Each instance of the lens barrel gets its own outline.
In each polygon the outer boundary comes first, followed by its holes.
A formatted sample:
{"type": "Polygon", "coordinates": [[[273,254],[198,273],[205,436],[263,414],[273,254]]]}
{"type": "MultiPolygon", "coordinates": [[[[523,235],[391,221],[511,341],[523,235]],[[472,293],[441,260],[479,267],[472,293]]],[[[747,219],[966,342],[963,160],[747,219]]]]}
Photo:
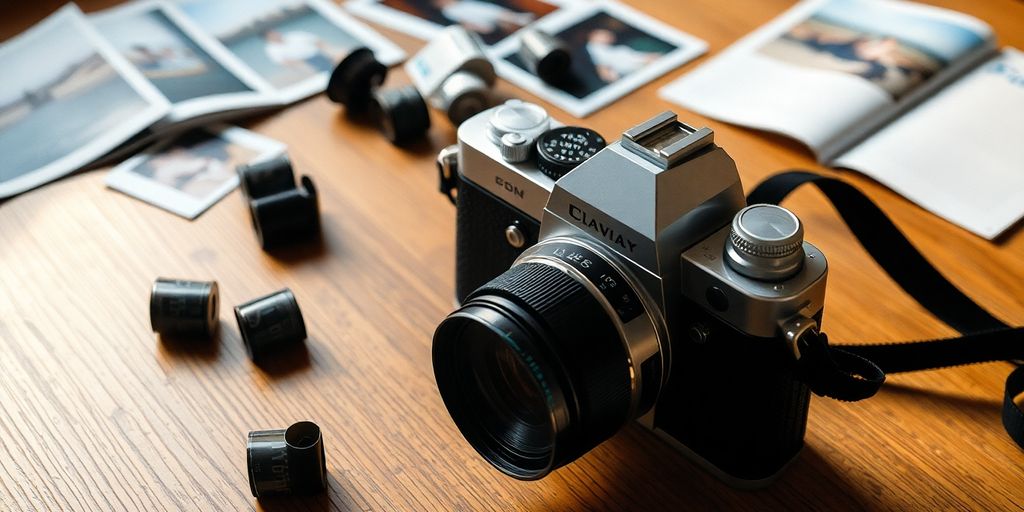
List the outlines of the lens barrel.
{"type": "Polygon", "coordinates": [[[631,359],[615,325],[600,301],[580,282],[558,267],[538,262],[521,262],[470,295],[461,307],[440,324],[433,338],[433,360],[435,377],[445,405],[463,435],[484,458],[502,472],[521,480],[540,479],[556,468],[568,464],[617,432],[632,417],[631,359]]]}

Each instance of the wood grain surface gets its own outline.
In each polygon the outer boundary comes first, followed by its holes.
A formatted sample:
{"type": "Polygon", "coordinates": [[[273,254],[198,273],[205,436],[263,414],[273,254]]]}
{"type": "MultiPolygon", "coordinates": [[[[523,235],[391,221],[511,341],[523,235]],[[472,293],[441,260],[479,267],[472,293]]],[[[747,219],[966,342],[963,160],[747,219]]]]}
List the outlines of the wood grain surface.
{"type": "MultiPolygon", "coordinates": [[[[269,255],[258,248],[239,192],[234,192],[192,223],[102,186],[105,169],[81,173],[1,204],[0,216],[0,510],[144,510],[463,510],[944,509],[1013,510],[1024,508],[1024,453],[1004,434],[999,417],[1003,382],[1011,367],[1005,362],[892,377],[878,397],[855,405],[813,398],[804,452],[776,485],[758,492],[736,491],[720,483],[635,424],[576,462],[539,482],[521,482],[500,475],[477,456],[450,421],[435,387],[429,356],[432,330],[453,306],[454,208],[437,193],[433,156],[455,138],[451,126],[437,113],[429,140],[405,151],[391,146],[371,128],[350,122],[326,98],[318,97],[242,125],[287,143],[298,172],[312,176],[321,192],[324,244],[269,255]],[[302,418],[316,421],[324,431],[330,491],[321,496],[258,502],[250,495],[245,465],[245,434],[251,429],[282,428],[302,418]],[[223,304],[219,337],[208,347],[157,339],[148,325],[148,291],[157,276],[218,280],[223,304]],[[309,328],[308,350],[259,369],[246,357],[230,307],[286,286],[295,292],[309,328]]],[[[828,254],[831,270],[824,326],[833,340],[902,340],[955,334],[907,297],[863,251],[819,193],[805,189],[786,203],[805,221],[807,238],[828,254]]],[[[1024,325],[1024,235],[1019,228],[992,244],[947,223],[859,174],[841,173],[883,205],[898,225],[952,281],[1005,322],[1024,325]]],[[[659,2],[642,0],[635,7],[710,42],[712,54],[786,9],[792,2],[773,0],[659,2]]],[[[731,126],[676,108],[685,121],[714,128],[717,140],[737,162],[747,189],[773,172],[792,167],[817,168],[804,148],[785,139],[731,126]]],[[[581,122],[548,105],[558,119],[590,125],[609,137],[670,106],[656,97],[657,88],[695,66],[692,62],[581,122]]],[[[1024,47],[1024,4],[1016,0],[950,1],[936,2],[977,16],[994,26],[1001,45],[1024,47]]],[[[17,34],[59,6],[55,1],[7,3],[0,18],[0,38],[17,34]]],[[[391,31],[381,30],[412,52],[422,43],[391,31]]],[[[530,94],[502,82],[502,93],[534,99],[530,94]]],[[[87,12],[113,3],[82,1],[87,12]]]]}

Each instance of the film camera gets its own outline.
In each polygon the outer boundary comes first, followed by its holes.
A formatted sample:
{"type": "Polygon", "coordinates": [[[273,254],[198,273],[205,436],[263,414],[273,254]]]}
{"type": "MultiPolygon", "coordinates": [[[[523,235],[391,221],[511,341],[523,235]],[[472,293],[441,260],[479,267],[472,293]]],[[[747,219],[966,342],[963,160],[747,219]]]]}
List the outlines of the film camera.
{"type": "Polygon", "coordinates": [[[541,107],[520,103],[492,108],[466,121],[458,131],[458,145],[444,150],[439,157],[443,191],[457,190],[456,294],[461,306],[442,321],[434,333],[432,354],[436,382],[446,407],[465,438],[493,466],[516,479],[535,480],[583,455],[635,418],[722,479],[739,488],[769,484],[802,449],[810,390],[794,373],[800,336],[817,330],[823,309],[828,262],[819,250],[803,240],[802,222],[785,208],[768,205],[746,205],[735,163],[714,141],[712,130],[685,125],[667,111],[624,132],[620,140],[604,147],[594,133],[575,128],[541,129],[541,107]],[[514,147],[534,136],[529,158],[514,147]]]}

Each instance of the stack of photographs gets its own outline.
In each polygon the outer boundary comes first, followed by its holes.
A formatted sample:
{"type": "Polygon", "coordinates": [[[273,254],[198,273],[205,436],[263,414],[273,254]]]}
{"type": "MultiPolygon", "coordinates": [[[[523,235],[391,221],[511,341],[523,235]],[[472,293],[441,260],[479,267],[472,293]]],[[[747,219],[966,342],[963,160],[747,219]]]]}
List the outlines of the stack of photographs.
{"type": "Polygon", "coordinates": [[[73,4],[67,5],[26,32],[0,45],[0,67],[17,71],[0,83],[0,147],[6,163],[0,167],[0,199],[15,195],[99,161],[109,161],[152,142],[192,128],[265,109],[289,104],[324,90],[334,65],[354,47],[369,46],[384,65],[395,65],[405,58],[404,52],[393,43],[326,0],[142,0],[86,16],[73,4]]]}
{"type": "Polygon", "coordinates": [[[345,7],[360,16],[417,37],[429,39],[446,26],[457,24],[477,33],[489,48],[498,73],[503,78],[556,105],[575,117],[585,117],[677,67],[703,54],[708,49],[705,42],[624,5],[610,1],[556,0],[350,0],[345,7]],[[571,52],[572,66],[565,81],[557,85],[545,83],[524,65],[517,55],[520,43],[516,32],[529,25],[562,40],[571,52]]]}

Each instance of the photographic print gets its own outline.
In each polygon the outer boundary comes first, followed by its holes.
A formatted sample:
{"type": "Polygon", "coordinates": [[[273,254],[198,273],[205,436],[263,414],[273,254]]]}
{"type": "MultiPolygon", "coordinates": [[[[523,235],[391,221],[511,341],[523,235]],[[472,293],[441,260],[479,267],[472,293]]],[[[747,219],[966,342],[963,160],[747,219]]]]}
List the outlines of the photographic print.
{"type": "Polygon", "coordinates": [[[431,39],[438,30],[451,25],[460,24],[479,35],[486,45],[495,45],[523,27],[556,11],[563,2],[532,0],[357,0],[346,5],[350,10],[381,24],[423,39],[431,39]]]}
{"type": "Polygon", "coordinates": [[[323,91],[334,67],[349,51],[362,46],[369,47],[386,66],[402,61],[404,54],[399,48],[379,34],[347,15],[331,3],[321,0],[185,0],[178,5],[193,22],[212,35],[251,69],[281,92],[285,101],[290,102],[323,91]]]}
{"type": "Polygon", "coordinates": [[[211,113],[273,104],[278,101],[269,85],[234,57],[218,43],[191,24],[173,5],[155,1],[129,3],[91,16],[90,20],[115,47],[126,58],[172,103],[172,110],[167,121],[171,123],[211,113]]]}
{"type": "Polygon", "coordinates": [[[0,198],[17,194],[83,167],[167,114],[169,106],[165,98],[107,43],[87,22],[78,8],[70,4],[24,33],[0,46],[0,68],[11,70],[0,83],[0,155],[4,156],[0,170],[0,198]]]}
{"type": "Polygon", "coordinates": [[[875,4],[851,0],[835,0],[825,4],[808,18],[792,27],[782,35],[759,48],[760,54],[789,64],[857,76],[885,90],[895,101],[941,70],[955,57],[984,42],[978,34],[961,26],[938,19],[910,15],[875,4]]]}
{"type": "Polygon", "coordinates": [[[274,157],[285,151],[285,146],[281,143],[240,128],[219,126],[211,129],[201,129],[189,132],[173,140],[157,144],[154,148],[132,158],[112,170],[106,179],[107,186],[192,220],[238,186],[237,166],[274,157]]]}
{"type": "Polygon", "coordinates": [[[536,27],[564,41],[571,52],[572,64],[567,77],[556,86],[543,82],[530,71],[517,54],[519,42],[516,38],[511,38],[497,48],[496,53],[503,56],[497,63],[498,73],[508,80],[554,103],[576,117],[584,117],[707,50],[705,43],[620,4],[610,3],[595,3],[580,8],[562,11],[538,23],[536,27]]]}

